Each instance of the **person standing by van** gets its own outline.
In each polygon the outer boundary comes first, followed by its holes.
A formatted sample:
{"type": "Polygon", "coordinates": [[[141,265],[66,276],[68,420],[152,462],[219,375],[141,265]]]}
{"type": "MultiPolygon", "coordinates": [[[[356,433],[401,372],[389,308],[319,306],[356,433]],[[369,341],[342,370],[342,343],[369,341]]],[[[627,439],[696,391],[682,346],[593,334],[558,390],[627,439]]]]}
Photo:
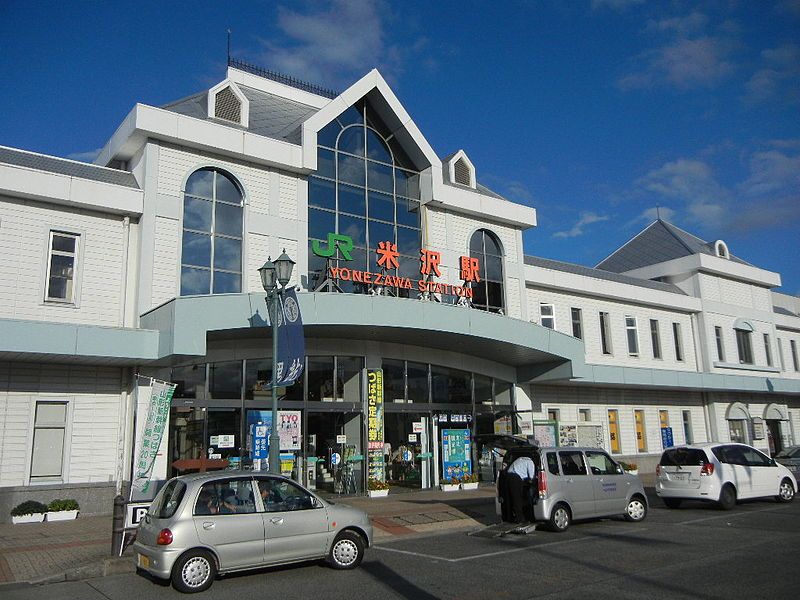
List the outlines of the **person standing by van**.
{"type": "Polygon", "coordinates": [[[507,470],[506,475],[508,490],[516,523],[523,523],[527,520],[525,507],[526,505],[525,482],[532,483],[536,477],[536,468],[532,459],[527,456],[520,456],[513,461],[507,470]]]}

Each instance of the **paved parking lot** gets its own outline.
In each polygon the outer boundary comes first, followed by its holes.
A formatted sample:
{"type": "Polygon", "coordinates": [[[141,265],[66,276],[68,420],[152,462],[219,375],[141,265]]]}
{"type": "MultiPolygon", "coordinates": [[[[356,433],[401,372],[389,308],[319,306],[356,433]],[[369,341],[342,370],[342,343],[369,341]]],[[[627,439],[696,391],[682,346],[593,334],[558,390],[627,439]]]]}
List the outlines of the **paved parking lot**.
{"type": "MultiPolygon", "coordinates": [[[[655,498],[649,516],[643,523],[633,524],[616,519],[577,523],[564,535],[541,531],[528,536],[511,535],[494,539],[470,536],[464,530],[405,536],[380,541],[368,554],[360,569],[340,573],[312,563],[223,578],[199,598],[261,597],[268,590],[270,597],[312,597],[349,600],[356,598],[433,600],[437,599],[608,598],[796,598],[800,582],[796,569],[800,561],[800,500],[785,506],[768,500],[740,504],[731,512],[722,512],[710,506],[690,503],[680,510],[668,510],[655,498]]],[[[138,575],[129,574],[84,581],[8,591],[5,600],[40,598],[113,599],[186,597],[138,575]]]]}

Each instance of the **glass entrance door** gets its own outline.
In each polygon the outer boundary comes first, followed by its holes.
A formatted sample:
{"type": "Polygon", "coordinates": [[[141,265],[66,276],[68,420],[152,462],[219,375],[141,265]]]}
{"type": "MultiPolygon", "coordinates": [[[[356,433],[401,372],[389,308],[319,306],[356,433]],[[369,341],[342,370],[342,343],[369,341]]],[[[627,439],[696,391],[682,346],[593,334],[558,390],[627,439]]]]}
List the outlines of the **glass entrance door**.
{"type": "Polygon", "coordinates": [[[418,489],[430,486],[430,466],[434,457],[430,449],[429,430],[429,415],[415,412],[386,412],[384,416],[384,455],[386,467],[386,481],[394,488],[418,489]]]}
{"type": "Polygon", "coordinates": [[[364,488],[365,459],[362,441],[362,414],[358,412],[330,412],[309,412],[307,418],[306,433],[306,454],[308,463],[314,465],[308,469],[308,484],[310,488],[332,493],[353,494],[361,493],[364,488]]]}

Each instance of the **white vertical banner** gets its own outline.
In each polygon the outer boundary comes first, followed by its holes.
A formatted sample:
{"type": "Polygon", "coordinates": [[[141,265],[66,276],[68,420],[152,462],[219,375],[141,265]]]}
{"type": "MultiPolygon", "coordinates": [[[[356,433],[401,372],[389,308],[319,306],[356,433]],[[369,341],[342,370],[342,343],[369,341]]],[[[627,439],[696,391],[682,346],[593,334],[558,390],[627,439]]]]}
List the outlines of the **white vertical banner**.
{"type": "Polygon", "coordinates": [[[131,500],[150,499],[154,497],[155,488],[152,484],[153,479],[166,479],[167,463],[166,451],[168,438],[167,431],[172,397],[176,388],[175,384],[151,379],[149,385],[137,385],[137,392],[136,441],[134,449],[131,494],[131,500]]]}

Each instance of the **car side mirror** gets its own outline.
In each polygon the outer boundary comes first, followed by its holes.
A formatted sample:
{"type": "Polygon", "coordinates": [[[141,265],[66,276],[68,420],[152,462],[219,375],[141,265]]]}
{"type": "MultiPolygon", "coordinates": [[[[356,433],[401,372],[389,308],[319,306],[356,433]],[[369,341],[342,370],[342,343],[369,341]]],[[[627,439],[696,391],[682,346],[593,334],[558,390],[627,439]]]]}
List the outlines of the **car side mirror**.
{"type": "Polygon", "coordinates": [[[775,459],[773,458],[771,458],[770,461],[770,466],[777,466],[777,463],[775,459]]]}

